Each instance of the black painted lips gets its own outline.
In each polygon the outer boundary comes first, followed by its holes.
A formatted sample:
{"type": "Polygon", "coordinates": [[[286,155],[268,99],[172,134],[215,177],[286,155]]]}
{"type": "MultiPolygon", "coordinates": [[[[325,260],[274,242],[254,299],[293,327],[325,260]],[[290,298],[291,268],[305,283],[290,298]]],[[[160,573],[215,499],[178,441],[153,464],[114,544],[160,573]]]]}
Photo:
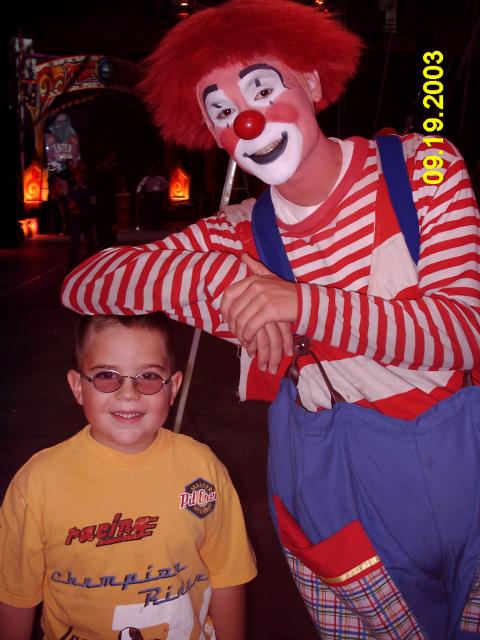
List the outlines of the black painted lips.
{"type": "Polygon", "coordinates": [[[281,141],[271,152],[264,154],[256,155],[258,154],[244,154],[244,157],[247,157],[258,164],[263,165],[268,164],[276,160],[284,151],[288,142],[288,136],[286,132],[282,132],[281,141]]]}

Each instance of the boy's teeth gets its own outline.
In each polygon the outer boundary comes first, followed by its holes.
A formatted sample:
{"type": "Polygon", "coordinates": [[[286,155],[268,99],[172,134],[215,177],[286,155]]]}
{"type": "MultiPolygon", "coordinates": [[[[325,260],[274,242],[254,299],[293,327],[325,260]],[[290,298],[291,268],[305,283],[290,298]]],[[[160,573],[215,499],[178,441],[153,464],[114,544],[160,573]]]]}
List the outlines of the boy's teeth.
{"type": "Polygon", "coordinates": [[[141,413],[135,412],[130,413],[118,412],[114,412],[114,415],[125,418],[137,417],[142,415],[141,413]]]}

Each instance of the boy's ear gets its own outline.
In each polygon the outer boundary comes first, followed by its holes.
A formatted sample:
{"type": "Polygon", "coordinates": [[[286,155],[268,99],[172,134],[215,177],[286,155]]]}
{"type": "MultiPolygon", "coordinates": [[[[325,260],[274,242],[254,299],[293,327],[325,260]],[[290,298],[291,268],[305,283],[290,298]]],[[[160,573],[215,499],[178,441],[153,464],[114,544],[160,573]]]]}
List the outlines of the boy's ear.
{"type": "Polygon", "coordinates": [[[180,388],[182,381],[183,377],[183,373],[181,371],[177,371],[170,377],[170,406],[172,406],[175,400],[175,398],[180,388]]]}
{"type": "Polygon", "coordinates": [[[76,400],[78,404],[83,405],[83,398],[81,382],[81,376],[79,372],[73,369],[70,369],[67,374],[67,378],[69,385],[76,400]]]}

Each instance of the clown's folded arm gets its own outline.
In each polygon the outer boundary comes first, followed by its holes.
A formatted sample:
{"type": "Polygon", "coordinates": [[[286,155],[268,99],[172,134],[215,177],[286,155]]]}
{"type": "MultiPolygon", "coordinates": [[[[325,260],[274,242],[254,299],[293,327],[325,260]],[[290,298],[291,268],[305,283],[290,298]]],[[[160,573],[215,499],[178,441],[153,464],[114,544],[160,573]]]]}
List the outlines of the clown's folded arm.
{"type": "MultiPolygon", "coordinates": [[[[444,181],[438,186],[426,186],[422,179],[422,158],[426,152],[420,136],[405,136],[404,145],[419,217],[421,246],[418,274],[398,231],[375,247],[375,211],[380,206],[377,195],[379,175],[374,143],[356,139],[352,160],[344,180],[355,178],[342,201],[331,210],[332,223],[309,230],[308,237],[284,227],[281,235],[297,279],[298,315],[291,332],[311,336],[315,353],[325,362],[333,383],[349,401],[364,401],[390,415],[402,404],[401,416],[410,417],[462,386],[462,371],[478,367],[480,336],[478,261],[475,253],[479,235],[478,213],[463,159],[452,145],[445,143],[444,181]],[[363,166],[359,172],[357,155],[363,154],[363,166]]],[[[248,274],[240,254],[247,252],[256,257],[250,223],[253,200],[246,200],[162,240],[139,247],[115,247],[88,259],[66,278],[62,293],[63,304],[80,313],[95,314],[113,313],[128,314],[162,310],[176,320],[193,325],[239,345],[219,311],[223,294],[233,283],[242,281],[248,274]]],[[[239,397],[271,400],[290,358],[286,357],[277,377],[259,371],[243,349],[239,397]]],[[[304,404],[313,409],[328,405],[324,383],[307,360],[299,388],[304,404]]]]}
{"type": "Polygon", "coordinates": [[[181,321],[238,344],[238,340],[229,331],[218,310],[223,291],[234,282],[243,279],[247,274],[247,270],[240,257],[242,246],[240,241],[234,239],[229,232],[229,225],[224,215],[205,219],[159,241],[139,246],[123,246],[107,249],[88,259],[68,275],[63,284],[61,296],[63,304],[78,313],[95,315],[108,314],[141,314],[161,310],[174,319],[181,321]]]}

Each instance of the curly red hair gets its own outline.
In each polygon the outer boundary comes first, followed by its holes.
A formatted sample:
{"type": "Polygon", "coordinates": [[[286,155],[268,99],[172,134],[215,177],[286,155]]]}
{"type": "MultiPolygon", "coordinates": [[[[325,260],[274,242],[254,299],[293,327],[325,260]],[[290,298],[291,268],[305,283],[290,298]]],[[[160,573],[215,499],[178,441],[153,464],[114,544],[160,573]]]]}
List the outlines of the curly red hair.
{"type": "Polygon", "coordinates": [[[315,106],[318,111],[336,101],[342,93],[347,82],[356,73],[363,42],[333,17],[318,10],[289,0],[230,0],[219,7],[202,10],[181,22],[166,35],[146,61],[146,74],[139,88],[164,139],[191,149],[207,149],[213,147],[215,143],[204,121],[197,100],[195,88],[202,77],[214,69],[240,62],[248,64],[261,56],[276,59],[299,73],[318,70],[322,85],[323,97],[315,106]]]}

